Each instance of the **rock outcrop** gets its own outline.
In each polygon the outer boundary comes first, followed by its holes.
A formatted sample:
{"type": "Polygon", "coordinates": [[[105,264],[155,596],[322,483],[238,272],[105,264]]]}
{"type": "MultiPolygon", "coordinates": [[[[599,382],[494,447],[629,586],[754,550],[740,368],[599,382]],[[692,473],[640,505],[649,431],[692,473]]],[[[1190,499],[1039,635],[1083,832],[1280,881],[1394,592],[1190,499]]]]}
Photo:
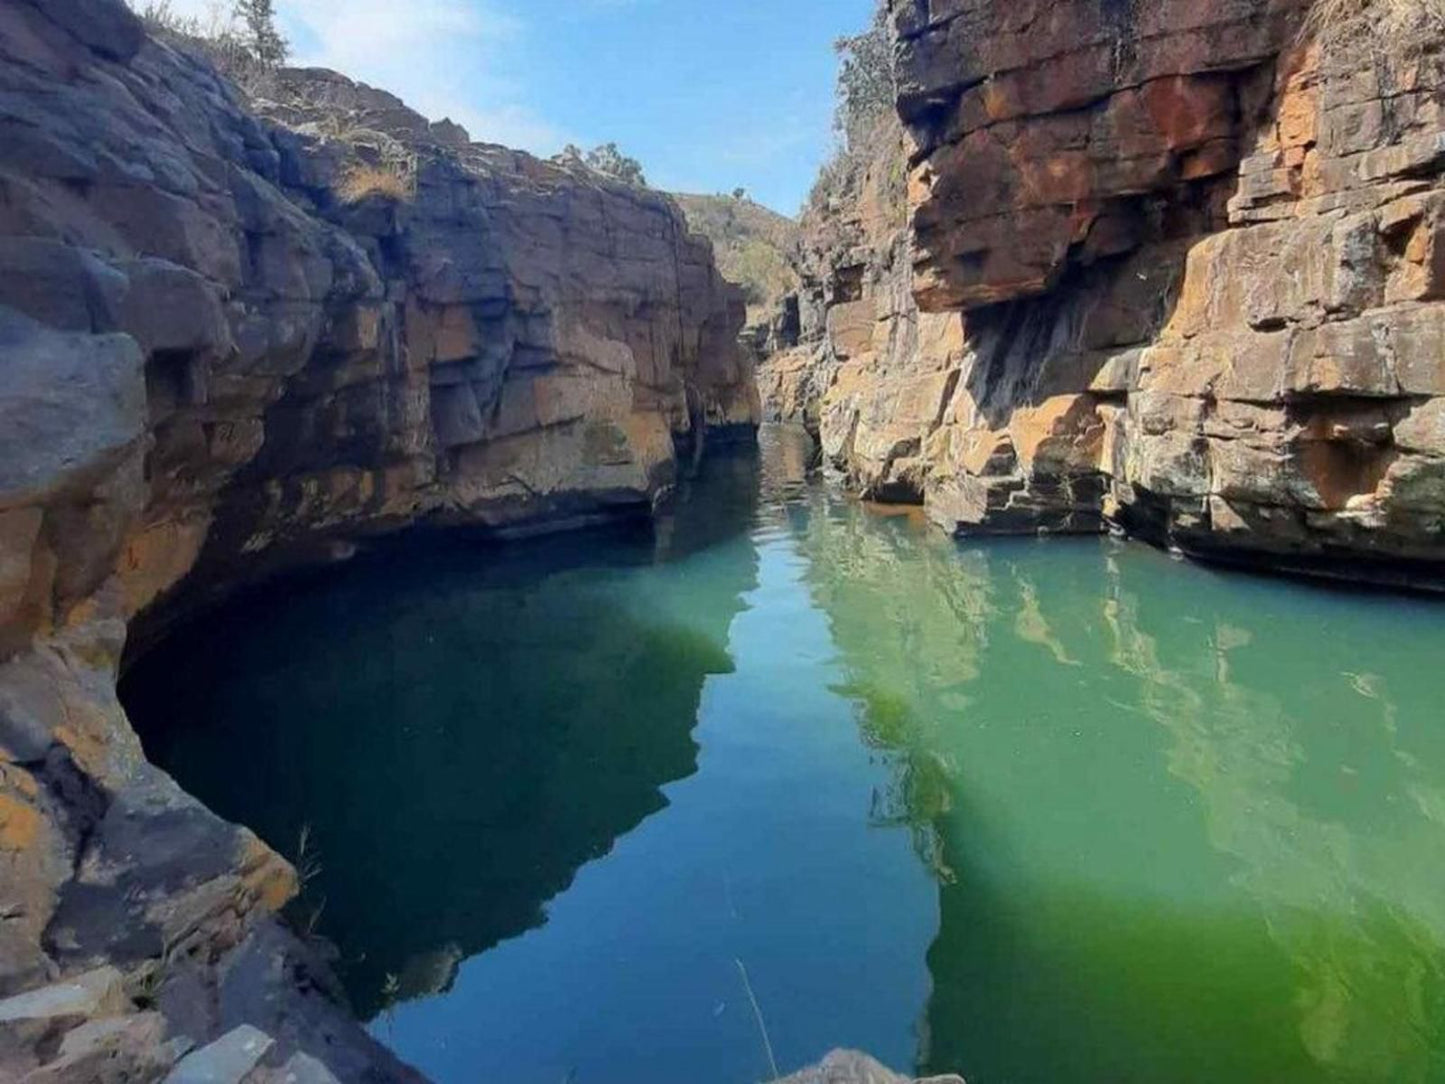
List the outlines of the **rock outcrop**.
{"type": "Polygon", "coordinates": [[[767,340],[786,297],[797,292],[798,284],[795,268],[798,233],[797,222],[749,199],[745,194],[707,196],[674,192],[673,197],[682,208],[693,231],[711,240],[720,272],[743,289],[748,305],[748,326],[744,337],[767,340]]]}
{"type": "Polygon", "coordinates": [[[922,500],[927,468],[921,436],[934,429],[955,367],[949,361],[960,344],[957,318],[921,312],[913,293],[913,241],[908,227],[904,131],[894,118],[884,118],[857,153],[841,161],[835,183],[809,206],[803,217],[796,345],[770,357],[758,372],[767,414],[774,419],[801,419],[816,435],[825,458],[845,471],[850,484],[868,498],[905,502],[922,500]]]}
{"type": "Polygon", "coordinates": [[[113,691],[126,637],[243,580],[286,564],[345,557],[369,536],[425,521],[503,531],[545,530],[618,513],[648,513],[711,435],[751,434],[758,412],[750,365],[736,345],[745,305],[669,199],[469,140],[456,124],[431,124],[392,97],[324,71],[283,72],[263,99],[246,102],[201,59],[151,38],[119,0],[0,0],[0,998],[111,967],[121,978],[103,1013],[67,1012],[0,1022],[0,1076],[68,1080],[65,1057],[108,1057],[114,1079],[150,1079],[161,1063],[248,1025],[266,1033],[268,1065],[307,1053],[342,1080],[410,1079],[328,997],[325,966],[270,917],[296,889],[292,868],[245,830],[222,823],[147,763],[113,691]]]}
{"type": "Polygon", "coordinates": [[[855,1051],[837,1050],[830,1053],[817,1065],[780,1079],[777,1084],[964,1084],[961,1077],[950,1075],[917,1080],[893,1072],[869,1056],[855,1051]]]}
{"type": "Polygon", "coordinates": [[[1445,170],[1445,36],[1418,4],[1389,38],[1386,16],[1402,6],[1365,3],[1361,22],[1309,26],[1307,0],[1007,2],[999,0],[893,0],[902,117],[908,133],[910,230],[883,236],[840,262],[862,290],[835,290],[812,357],[773,359],[761,378],[773,413],[813,412],[829,455],[871,494],[924,500],[935,521],[958,533],[1120,529],[1201,556],[1393,582],[1441,583],[1445,452],[1441,439],[1445,298],[1440,247],[1445,170]]]}

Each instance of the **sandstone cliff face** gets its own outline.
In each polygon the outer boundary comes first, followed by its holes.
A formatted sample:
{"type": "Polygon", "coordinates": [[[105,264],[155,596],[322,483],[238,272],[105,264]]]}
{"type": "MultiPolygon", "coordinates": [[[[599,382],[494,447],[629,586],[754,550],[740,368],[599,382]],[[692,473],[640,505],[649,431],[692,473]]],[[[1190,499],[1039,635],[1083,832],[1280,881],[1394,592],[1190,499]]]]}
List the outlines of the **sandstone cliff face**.
{"type": "MultiPolygon", "coordinates": [[[[702,430],[754,424],[751,377],[733,344],[742,319],[742,299],[716,275],[707,244],[689,235],[677,209],[660,195],[604,182],[433,127],[393,98],[329,73],[289,73],[259,111],[287,122],[273,126],[242,110],[212,71],[161,45],[130,41],[122,58],[78,51],[53,22],[18,4],[7,6],[5,266],[0,266],[0,297],[16,362],[81,348],[105,359],[76,367],[83,377],[102,367],[115,385],[116,418],[63,418],[63,409],[94,411],[96,396],[76,393],[40,417],[23,387],[4,406],[26,422],[8,462],[38,471],[21,450],[55,448],[58,436],[88,433],[111,447],[77,450],[78,464],[108,450],[125,461],[128,492],[108,495],[105,529],[118,555],[127,613],[137,613],[194,567],[280,550],[307,536],[405,523],[426,516],[492,525],[533,524],[653,500],[675,474],[675,446],[702,430]],[[369,161],[400,172],[414,192],[403,200],[340,197],[349,169],[369,161]]],[[[65,530],[55,523],[40,541],[53,550],[78,543],[98,552],[54,555],[65,581],[52,594],[59,615],[110,576],[116,555],[96,545],[100,532],[65,530]]],[[[47,504],[45,478],[5,504],[47,504]]]]}
{"type": "Polygon", "coordinates": [[[294,891],[292,870],[249,833],[221,823],[147,764],[113,692],[126,630],[281,563],[345,556],[367,535],[427,520],[525,532],[653,506],[710,434],[751,433],[759,412],[749,364],[736,347],[745,307],[669,199],[468,140],[455,124],[430,124],[394,98],[325,72],[286,73],[265,101],[245,105],[208,66],[147,36],[119,0],[0,0],[0,996],[100,966],[118,967],[125,1013],[103,975],[105,1012],[127,1022],[57,1053],[63,1033],[87,1013],[32,1018],[0,1035],[0,1073],[62,1079],[116,1044],[139,1048],[157,1033],[198,1043],[243,1022],[283,1040],[271,1060],[311,1046],[344,1078],[407,1077],[321,999],[295,996],[296,974],[325,972],[264,918],[294,891]],[[369,195],[351,183],[365,165],[393,178],[406,196],[369,195]]]}
{"type": "Polygon", "coordinates": [[[816,199],[802,215],[800,273],[803,283],[797,302],[796,344],[769,357],[758,373],[767,413],[774,419],[802,419],[816,434],[825,457],[846,471],[850,483],[867,497],[886,500],[921,500],[926,468],[920,435],[934,427],[948,372],[947,337],[958,321],[921,313],[913,294],[913,245],[907,222],[905,140],[901,125],[889,118],[872,133],[867,147],[842,163],[835,185],[816,199]]]}
{"type": "MultiPolygon", "coordinates": [[[[1392,46],[1358,27],[1350,39],[1304,33],[1306,4],[1290,0],[1003,2],[996,0],[895,0],[901,83],[899,111],[910,135],[911,288],[920,340],[911,359],[890,357],[882,333],[862,350],[867,364],[823,373],[817,414],[841,411],[851,439],[824,444],[864,487],[884,492],[900,473],[937,521],[954,531],[1100,530],[1107,522],[1197,554],[1381,579],[1436,579],[1445,519],[1441,307],[1442,47],[1438,28],[1421,26],[1392,46]]],[[[833,353],[842,327],[896,323],[893,291],[881,291],[871,308],[828,315],[833,353]]],[[[874,278],[897,257],[876,245],[867,266],[874,278]]],[[[763,377],[771,395],[777,362],[763,377]]]]}

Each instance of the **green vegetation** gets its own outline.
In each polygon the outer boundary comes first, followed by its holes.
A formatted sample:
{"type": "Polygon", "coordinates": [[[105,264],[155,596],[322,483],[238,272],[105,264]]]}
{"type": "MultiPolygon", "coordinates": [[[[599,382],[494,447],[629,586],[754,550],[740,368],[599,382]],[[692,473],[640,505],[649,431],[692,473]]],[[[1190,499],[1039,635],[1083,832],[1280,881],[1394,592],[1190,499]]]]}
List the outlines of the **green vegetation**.
{"type": "Polygon", "coordinates": [[[289,53],[289,45],[276,26],[273,0],[236,0],[234,11],[236,17],[245,29],[245,40],[250,52],[263,67],[273,69],[285,63],[289,53]]]}
{"type": "Polygon", "coordinates": [[[798,244],[798,227],[794,221],[748,199],[744,190],[738,189],[731,196],[678,194],[674,196],[686,215],[690,228],[712,241],[720,271],[727,280],[741,286],[747,296],[750,323],[761,319],[787,295],[798,289],[799,281],[793,266],[793,256],[798,244]]]}
{"type": "Polygon", "coordinates": [[[849,146],[865,139],[880,119],[892,115],[897,95],[898,77],[894,45],[889,28],[887,6],[879,2],[868,30],[856,35],[839,38],[833,46],[840,59],[835,118],[836,128],[849,146]]]}
{"type": "Polygon", "coordinates": [[[585,152],[573,144],[568,144],[560,155],[556,156],[553,160],[565,166],[582,167],[605,177],[634,187],[649,188],[643,168],[638,160],[623,153],[615,142],[608,142],[585,152]]]}
{"type": "Polygon", "coordinates": [[[212,0],[206,16],[187,16],[176,11],[170,0],[130,0],[131,5],[153,36],[174,46],[200,53],[222,73],[248,93],[258,90],[289,57],[289,44],[276,26],[274,0],[212,0]]]}
{"type": "Polygon", "coordinates": [[[886,4],[879,0],[869,27],[861,34],[839,38],[834,44],[840,63],[836,93],[835,124],[838,146],[829,161],[823,166],[807,201],[809,211],[824,212],[836,201],[855,203],[870,185],[886,218],[902,220],[906,203],[906,160],[902,145],[902,130],[895,109],[898,86],[897,64],[886,4]]]}

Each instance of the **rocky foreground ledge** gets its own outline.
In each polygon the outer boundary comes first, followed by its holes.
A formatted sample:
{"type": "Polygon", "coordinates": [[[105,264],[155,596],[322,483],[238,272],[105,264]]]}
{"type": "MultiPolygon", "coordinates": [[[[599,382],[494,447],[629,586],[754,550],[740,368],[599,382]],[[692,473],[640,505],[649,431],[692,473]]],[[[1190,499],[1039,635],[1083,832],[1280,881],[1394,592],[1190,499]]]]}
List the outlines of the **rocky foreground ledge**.
{"type": "Polygon", "coordinates": [[[0,0],[0,1079],[31,1081],[405,1081],[417,1078],[352,1022],[322,960],[273,915],[296,891],[293,868],[246,830],[221,822],[147,762],[114,692],[126,640],[244,580],[288,564],[345,557],[372,535],[424,521],[508,532],[553,529],[612,515],[646,515],[712,437],[752,433],[759,414],[751,370],[735,344],[745,306],[668,198],[473,142],[453,123],[431,124],[392,97],[324,71],[284,72],[261,99],[246,102],[202,60],[152,39],[119,0],[0,0]]]}
{"type": "Polygon", "coordinates": [[[965,1084],[962,1078],[954,1075],[939,1076],[913,1081],[888,1069],[869,1056],[856,1051],[840,1050],[828,1054],[818,1065],[779,1080],[774,1084],[965,1084]]]}
{"type": "Polygon", "coordinates": [[[924,503],[934,521],[959,534],[1120,530],[1200,556],[1387,582],[1445,586],[1445,36],[1425,3],[1310,4],[1309,0],[1070,0],[891,0],[902,129],[846,192],[809,216],[800,348],[771,360],[761,374],[771,413],[811,420],[829,457],[867,495],[924,503]],[[1344,21],[1310,23],[1313,9],[1344,21]]]}

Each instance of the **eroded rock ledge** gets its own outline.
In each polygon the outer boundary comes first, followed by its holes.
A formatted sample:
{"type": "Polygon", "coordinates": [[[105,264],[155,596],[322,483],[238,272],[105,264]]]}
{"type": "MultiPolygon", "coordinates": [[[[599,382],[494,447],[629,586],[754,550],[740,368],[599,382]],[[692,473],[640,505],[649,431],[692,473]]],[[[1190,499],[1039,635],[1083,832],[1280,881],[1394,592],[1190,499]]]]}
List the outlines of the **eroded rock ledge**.
{"type": "Polygon", "coordinates": [[[314,1069],[304,1053],[342,1081],[413,1078],[338,1009],[324,966],[272,916],[296,889],[292,868],[247,831],[222,823],[147,763],[114,693],[127,633],[278,565],[344,556],[371,535],[424,521],[506,531],[553,529],[612,514],[647,514],[708,439],[753,432],[759,414],[750,365],[736,346],[745,306],[669,199],[469,140],[456,124],[431,124],[392,97],[324,71],[286,72],[263,100],[246,102],[203,61],[151,39],[119,0],[0,0],[0,997],[60,982],[0,1023],[0,1077],[25,1079],[156,1078],[188,1050],[221,1040],[208,1056],[258,1055],[258,1079],[314,1069]],[[357,182],[366,166],[387,180],[375,193],[357,182]]]}
{"type": "Polygon", "coordinates": [[[1305,0],[1078,0],[893,0],[910,173],[907,222],[868,212],[878,179],[861,179],[856,209],[841,209],[842,243],[816,249],[810,275],[823,308],[801,350],[770,361],[761,378],[773,413],[814,416],[827,453],[869,495],[925,502],[934,520],[957,533],[1102,530],[1108,523],[1197,555],[1387,582],[1445,585],[1445,245],[1445,126],[1441,106],[1445,41],[1427,24],[1388,42],[1373,25],[1307,35],[1305,0]]]}

